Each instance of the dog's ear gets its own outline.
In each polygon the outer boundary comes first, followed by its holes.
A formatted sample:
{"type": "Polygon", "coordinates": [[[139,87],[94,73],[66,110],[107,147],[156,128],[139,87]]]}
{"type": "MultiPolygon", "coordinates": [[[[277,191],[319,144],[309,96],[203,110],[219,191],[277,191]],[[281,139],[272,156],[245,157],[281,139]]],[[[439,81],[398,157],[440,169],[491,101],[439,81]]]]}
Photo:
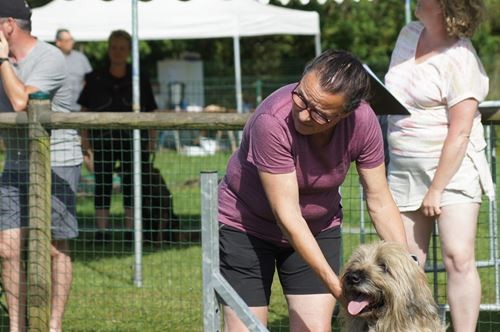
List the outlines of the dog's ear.
{"type": "Polygon", "coordinates": [[[414,298],[412,302],[412,306],[415,314],[428,315],[437,315],[437,304],[436,304],[429,287],[426,275],[422,268],[418,268],[418,270],[414,278],[413,290],[414,298]]]}

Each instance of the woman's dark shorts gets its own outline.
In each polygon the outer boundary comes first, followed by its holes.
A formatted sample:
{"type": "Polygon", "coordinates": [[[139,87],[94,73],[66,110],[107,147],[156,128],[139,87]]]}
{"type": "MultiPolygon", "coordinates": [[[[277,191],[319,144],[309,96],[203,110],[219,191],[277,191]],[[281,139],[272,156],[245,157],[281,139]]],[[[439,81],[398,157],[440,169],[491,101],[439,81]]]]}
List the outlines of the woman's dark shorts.
{"type": "MultiPolygon", "coordinates": [[[[271,293],[271,287],[275,269],[277,270],[284,293],[288,295],[322,294],[329,293],[320,279],[303,259],[291,248],[284,248],[234,229],[225,225],[221,225],[219,231],[220,255],[220,269],[223,276],[242,298],[248,306],[268,306],[271,293]]],[[[341,237],[340,226],[318,233],[315,238],[332,269],[338,274],[340,262],[340,253],[341,237]]]]}

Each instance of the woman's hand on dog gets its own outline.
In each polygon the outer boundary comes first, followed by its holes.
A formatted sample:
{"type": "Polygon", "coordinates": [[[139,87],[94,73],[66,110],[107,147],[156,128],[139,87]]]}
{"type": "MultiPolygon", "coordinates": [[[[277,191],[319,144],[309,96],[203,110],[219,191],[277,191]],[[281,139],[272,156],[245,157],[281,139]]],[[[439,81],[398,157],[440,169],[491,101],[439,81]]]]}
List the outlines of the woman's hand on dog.
{"type": "Polygon", "coordinates": [[[339,303],[339,304],[345,308],[347,308],[348,302],[347,298],[346,298],[344,293],[342,290],[342,293],[337,297],[336,298],[339,303]]]}
{"type": "Polygon", "coordinates": [[[337,300],[341,302],[344,300],[343,293],[342,285],[339,279],[338,278],[334,278],[337,280],[331,282],[331,283],[328,287],[331,293],[335,298],[337,300]]]}

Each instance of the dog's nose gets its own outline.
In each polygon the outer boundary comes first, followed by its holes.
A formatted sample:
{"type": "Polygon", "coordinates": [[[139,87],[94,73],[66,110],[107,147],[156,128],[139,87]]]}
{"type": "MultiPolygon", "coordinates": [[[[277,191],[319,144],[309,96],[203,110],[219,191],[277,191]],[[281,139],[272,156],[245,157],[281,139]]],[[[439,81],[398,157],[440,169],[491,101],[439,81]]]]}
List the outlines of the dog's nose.
{"type": "Polygon", "coordinates": [[[362,281],[363,277],[363,273],[360,271],[359,271],[355,270],[357,271],[353,271],[349,272],[346,276],[346,279],[349,284],[358,284],[362,281]]]}

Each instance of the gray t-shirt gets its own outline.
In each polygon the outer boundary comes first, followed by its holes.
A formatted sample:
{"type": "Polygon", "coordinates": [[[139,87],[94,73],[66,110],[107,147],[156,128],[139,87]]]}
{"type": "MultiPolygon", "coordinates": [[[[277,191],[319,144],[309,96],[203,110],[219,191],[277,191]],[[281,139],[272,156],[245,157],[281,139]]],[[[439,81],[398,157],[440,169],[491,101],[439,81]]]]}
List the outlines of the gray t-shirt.
{"type": "Polygon", "coordinates": [[[83,88],[85,75],[93,70],[86,56],[82,53],[78,51],[73,50],[68,54],[63,54],[65,58],[71,90],[72,97],[71,104],[71,111],[74,112],[80,111],[81,107],[77,102],[80,94],[83,88]]]}
{"type": "MultiPolygon", "coordinates": [[[[71,102],[71,92],[64,57],[59,49],[43,41],[37,41],[36,45],[26,57],[17,63],[12,63],[17,76],[25,85],[36,87],[41,91],[49,93],[53,112],[70,112],[71,102]]],[[[81,151],[80,138],[75,129],[51,130],[51,166],[69,166],[80,165],[83,159],[81,151]]],[[[0,131],[0,135],[4,138],[7,150],[4,170],[24,170],[28,168],[28,137],[26,129],[5,129],[0,131]]],[[[0,112],[15,112],[4,90],[3,84],[0,79],[0,112]]]]}

